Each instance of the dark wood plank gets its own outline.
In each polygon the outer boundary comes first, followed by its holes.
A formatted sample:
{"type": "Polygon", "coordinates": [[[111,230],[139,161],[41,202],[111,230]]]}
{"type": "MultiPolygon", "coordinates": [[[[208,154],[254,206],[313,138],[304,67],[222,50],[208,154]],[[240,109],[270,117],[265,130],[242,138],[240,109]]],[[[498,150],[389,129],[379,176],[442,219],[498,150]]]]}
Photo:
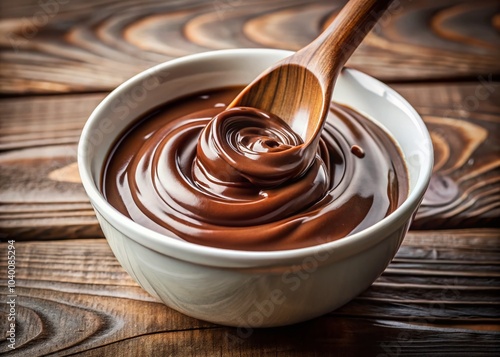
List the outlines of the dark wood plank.
{"type": "Polygon", "coordinates": [[[477,81],[464,86],[445,84],[438,84],[431,86],[425,84],[413,85],[400,85],[396,87],[416,108],[423,118],[430,132],[434,147],[435,159],[434,172],[431,183],[412,228],[423,229],[438,229],[462,227],[500,226],[500,204],[500,84],[492,80],[492,76],[479,76],[477,81]]]}
{"type": "MultiPolygon", "coordinates": [[[[138,0],[44,1],[0,1],[0,97],[0,153],[0,241],[14,238],[17,254],[16,275],[17,349],[9,352],[7,339],[0,339],[0,353],[14,356],[127,355],[312,356],[334,355],[351,356],[493,356],[500,355],[500,232],[497,218],[500,214],[500,95],[498,77],[500,73],[500,7],[496,0],[394,0],[396,5],[356,52],[348,64],[391,83],[416,106],[430,129],[436,153],[436,164],[432,183],[412,228],[429,230],[410,231],[390,266],[367,291],[340,309],[311,321],[289,327],[259,330],[228,328],[192,319],[162,305],[142,290],[120,267],[104,239],[83,239],[103,236],[78,177],[76,162],[76,144],[85,120],[107,91],[144,68],[178,56],[219,48],[264,47],[298,49],[310,41],[332,20],[344,0],[188,0],[184,1],[138,0]],[[64,93],[66,95],[17,98],[17,94],[64,93]],[[91,91],[97,94],[66,94],[91,91]]],[[[0,310],[3,317],[8,314],[6,278],[0,280],[0,310]]],[[[0,244],[0,271],[7,272],[6,243],[0,244]]],[[[7,323],[0,323],[0,336],[6,336],[7,323]]]]}
{"type": "MultiPolygon", "coordinates": [[[[314,320],[293,326],[261,330],[228,328],[207,323],[187,317],[158,303],[133,282],[115,260],[104,239],[86,239],[45,242],[16,242],[17,348],[11,356],[73,355],[78,352],[85,356],[126,355],[131,351],[136,355],[199,355],[245,356],[262,355],[304,356],[327,355],[374,355],[388,353],[420,356],[426,353],[437,355],[462,355],[466,353],[486,354],[500,351],[500,231],[496,229],[410,232],[393,262],[371,288],[350,303],[336,311],[314,320]]],[[[1,300],[6,301],[6,281],[1,280],[1,300]]],[[[6,271],[6,259],[1,255],[0,270],[6,271]]],[[[0,341],[0,351],[7,351],[7,341],[0,341]]],[[[8,305],[0,304],[0,310],[5,313],[8,305]]],[[[1,243],[0,251],[6,252],[6,243],[1,243]]]]}
{"type": "MultiPolygon", "coordinates": [[[[79,180],[76,163],[76,146],[81,129],[90,113],[104,95],[100,94],[74,95],[0,99],[0,232],[19,239],[39,239],[93,237],[102,235],[79,180]]],[[[432,183],[414,223],[413,227],[421,229],[438,229],[458,227],[499,227],[497,218],[500,214],[500,113],[500,84],[486,76],[475,82],[464,84],[427,84],[395,86],[421,113],[431,132],[436,152],[436,166],[432,183]]]]}
{"type": "Polygon", "coordinates": [[[105,94],[89,94],[46,97],[12,98],[0,100],[0,232],[21,239],[25,238],[84,237],[103,236],[87,197],[80,182],[76,161],[76,146],[83,126],[90,113],[103,98],[105,94]]]}
{"type": "MultiPolygon", "coordinates": [[[[344,0],[283,0],[269,1],[263,0],[167,1],[133,1],[94,0],[85,2],[24,0],[2,2],[0,16],[0,93],[57,93],[110,90],[134,74],[157,63],[187,54],[222,48],[271,47],[297,50],[315,38],[336,14],[344,0]]],[[[475,78],[481,74],[500,74],[498,27],[495,23],[500,10],[497,1],[479,0],[472,3],[466,0],[427,1],[423,0],[396,0],[392,8],[356,52],[349,64],[386,81],[408,81],[451,78],[475,78]]]]}

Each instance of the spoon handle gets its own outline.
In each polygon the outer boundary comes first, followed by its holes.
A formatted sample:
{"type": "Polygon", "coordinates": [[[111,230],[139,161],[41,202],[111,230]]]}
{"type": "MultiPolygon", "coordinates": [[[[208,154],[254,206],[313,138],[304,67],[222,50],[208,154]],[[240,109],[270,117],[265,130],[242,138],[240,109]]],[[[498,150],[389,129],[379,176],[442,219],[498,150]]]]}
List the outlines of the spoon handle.
{"type": "Polygon", "coordinates": [[[329,84],[334,82],[335,77],[367,34],[373,27],[377,21],[385,12],[393,0],[350,0],[341,10],[330,25],[321,35],[308,45],[297,52],[292,61],[313,71],[320,78],[324,78],[329,84]]]}

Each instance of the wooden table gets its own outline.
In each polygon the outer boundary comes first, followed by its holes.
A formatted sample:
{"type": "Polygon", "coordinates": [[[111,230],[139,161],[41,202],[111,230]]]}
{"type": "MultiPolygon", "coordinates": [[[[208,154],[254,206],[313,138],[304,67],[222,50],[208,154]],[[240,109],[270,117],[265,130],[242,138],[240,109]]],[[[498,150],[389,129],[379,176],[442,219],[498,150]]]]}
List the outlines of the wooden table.
{"type": "Polygon", "coordinates": [[[312,321],[288,327],[244,331],[191,319],[157,302],[133,282],[116,261],[102,235],[77,174],[76,147],[80,131],[90,112],[110,90],[137,72],[171,58],[212,49],[243,47],[270,47],[297,49],[312,40],[335,15],[343,1],[271,0],[153,1],[1,0],[0,5],[0,272],[0,336],[11,336],[10,317],[15,316],[15,345],[8,339],[0,340],[0,351],[13,356],[69,355],[100,356],[160,356],[263,355],[298,356],[351,355],[370,356],[429,355],[449,356],[497,355],[500,351],[500,241],[499,232],[500,194],[499,147],[500,127],[500,5],[497,1],[435,0],[398,0],[348,63],[393,86],[415,106],[430,129],[435,149],[435,170],[432,183],[411,230],[394,260],[372,287],[344,307],[312,321]],[[15,249],[15,266],[9,266],[8,255],[15,249]],[[15,278],[9,282],[9,268],[15,268],[15,278]]]}

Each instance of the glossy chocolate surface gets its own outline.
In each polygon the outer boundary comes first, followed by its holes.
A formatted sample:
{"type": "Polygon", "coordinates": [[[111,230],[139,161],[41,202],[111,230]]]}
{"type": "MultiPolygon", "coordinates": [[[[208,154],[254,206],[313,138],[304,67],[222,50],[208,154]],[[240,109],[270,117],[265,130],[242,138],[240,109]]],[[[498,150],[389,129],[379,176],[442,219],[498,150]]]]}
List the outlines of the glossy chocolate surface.
{"type": "Polygon", "coordinates": [[[367,228],[391,213],[404,201],[408,193],[407,172],[400,152],[390,137],[378,126],[352,109],[336,104],[332,105],[315,160],[310,164],[304,163],[300,155],[302,139],[280,119],[251,108],[239,108],[223,111],[241,88],[223,88],[175,100],[141,119],[122,135],[107,159],[102,181],[103,192],[107,200],[122,213],[142,225],[156,231],[195,243],[215,247],[243,250],[281,250],[305,247],[339,239],[367,228]]]}

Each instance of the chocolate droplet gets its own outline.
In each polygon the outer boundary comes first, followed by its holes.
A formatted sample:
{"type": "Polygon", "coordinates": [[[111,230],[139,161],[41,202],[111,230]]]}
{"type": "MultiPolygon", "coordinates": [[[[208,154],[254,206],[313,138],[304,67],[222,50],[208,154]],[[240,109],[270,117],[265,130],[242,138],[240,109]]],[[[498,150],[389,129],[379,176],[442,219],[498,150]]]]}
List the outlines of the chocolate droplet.
{"type": "Polygon", "coordinates": [[[363,158],[365,156],[365,152],[364,151],[361,147],[357,145],[353,145],[351,148],[351,152],[356,156],[359,158],[363,158]]]}

